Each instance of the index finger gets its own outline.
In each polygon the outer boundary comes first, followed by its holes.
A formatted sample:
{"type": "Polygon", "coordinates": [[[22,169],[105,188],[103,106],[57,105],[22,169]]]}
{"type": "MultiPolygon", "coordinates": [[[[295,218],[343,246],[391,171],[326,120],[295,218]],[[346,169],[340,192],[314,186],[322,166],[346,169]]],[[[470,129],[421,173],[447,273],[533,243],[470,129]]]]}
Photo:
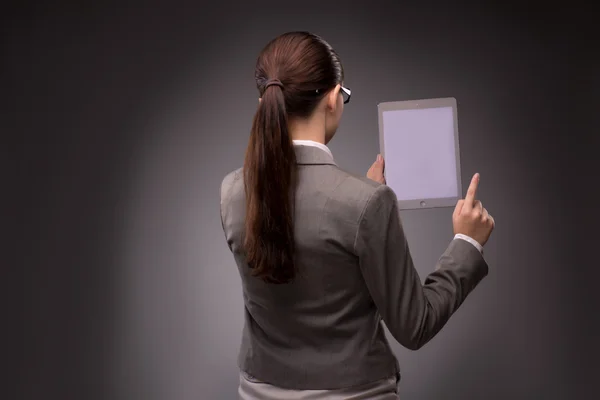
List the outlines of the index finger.
{"type": "Polygon", "coordinates": [[[476,195],[476,193],[478,186],[480,176],[479,173],[475,173],[473,177],[470,184],[466,194],[465,200],[465,204],[469,207],[473,205],[476,195]]]}

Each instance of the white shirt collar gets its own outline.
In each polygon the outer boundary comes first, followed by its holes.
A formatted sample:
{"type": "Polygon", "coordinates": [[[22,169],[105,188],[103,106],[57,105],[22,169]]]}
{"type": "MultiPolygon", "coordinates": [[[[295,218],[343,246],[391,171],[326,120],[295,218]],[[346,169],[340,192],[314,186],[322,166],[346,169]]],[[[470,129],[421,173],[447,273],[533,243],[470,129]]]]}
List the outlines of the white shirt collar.
{"type": "Polygon", "coordinates": [[[315,141],[309,140],[293,140],[293,144],[295,145],[310,146],[317,147],[325,151],[326,152],[333,158],[333,156],[329,148],[324,144],[315,141]]]}

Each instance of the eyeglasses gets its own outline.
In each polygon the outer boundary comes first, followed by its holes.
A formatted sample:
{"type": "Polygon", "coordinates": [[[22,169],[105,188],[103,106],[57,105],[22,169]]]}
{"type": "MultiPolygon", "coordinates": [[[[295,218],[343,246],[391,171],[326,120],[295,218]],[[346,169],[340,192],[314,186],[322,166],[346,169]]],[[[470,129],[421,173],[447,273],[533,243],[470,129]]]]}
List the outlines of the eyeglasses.
{"type": "MultiPolygon", "coordinates": [[[[345,104],[349,103],[351,96],[351,90],[348,88],[341,86],[340,87],[340,93],[342,94],[343,98],[343,103],[345,104]]],[[[317,95],[318,94],[322,93],[322,90],[316,90],[317,95]]]]}
{"type": "Polygon", "coordinates": [[[351,96],[351,90],[348,88],[341,86],[341,88],[340,93],[342,93],[344,105],[345,104],[349,103],[351,96]]]}

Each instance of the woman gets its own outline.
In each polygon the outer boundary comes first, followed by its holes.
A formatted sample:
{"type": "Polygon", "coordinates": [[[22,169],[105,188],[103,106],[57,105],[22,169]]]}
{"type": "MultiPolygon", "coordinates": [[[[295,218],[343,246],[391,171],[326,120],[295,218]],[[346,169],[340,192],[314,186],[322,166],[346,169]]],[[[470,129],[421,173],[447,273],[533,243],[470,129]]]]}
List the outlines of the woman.
{"type": "Polygon", "coordinates": [[[458,202],[453,217],[455,236],[423,286],[414,267],[399,216],[396,195],[385,185],[383,160],[379,156],[366,177],[355,176],[338,167],[326,145],[333,137],[351,92],[343,86],[344,78],[340,58],[322,38],[305,31],[282,34],[269,43],[258,57],[255,77],[260,96],[243,168],[226,175],[221,188],[221,218],[227,242],[234,256],[242,281],[245,310],[245,322],[239,357],[241,371],[239,393],[241,399],[397,399],[399,365],[386,339],[382,325],[383,320],[396,340],[405,347],[416,350],[433,338],[489,270],[480,251],[494,227],[493,219],[474,197],[479,177],[475,175],[465,199],[458,202]]]}

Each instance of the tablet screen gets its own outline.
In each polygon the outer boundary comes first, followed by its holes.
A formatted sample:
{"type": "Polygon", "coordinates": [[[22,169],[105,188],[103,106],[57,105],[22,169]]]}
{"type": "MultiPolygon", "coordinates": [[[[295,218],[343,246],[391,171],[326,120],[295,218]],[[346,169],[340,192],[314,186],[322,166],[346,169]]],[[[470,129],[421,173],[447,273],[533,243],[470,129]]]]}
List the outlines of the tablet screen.
{"type": "MultiPolygon", "coordinates": [[[[460,195],[457,171],[457,147],[455,131],[454,111],[452,105],[426,108],[388,110],[381,113],[381,120],[383,127],[383,136],[387,183],[395,192],[399,200],[414,200],[456,198],[460,195]]],[[[425,205],[423,201],[421,206],[425,205]]]]}

